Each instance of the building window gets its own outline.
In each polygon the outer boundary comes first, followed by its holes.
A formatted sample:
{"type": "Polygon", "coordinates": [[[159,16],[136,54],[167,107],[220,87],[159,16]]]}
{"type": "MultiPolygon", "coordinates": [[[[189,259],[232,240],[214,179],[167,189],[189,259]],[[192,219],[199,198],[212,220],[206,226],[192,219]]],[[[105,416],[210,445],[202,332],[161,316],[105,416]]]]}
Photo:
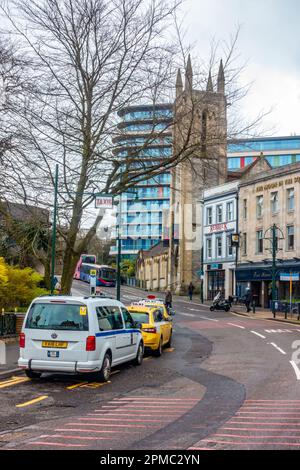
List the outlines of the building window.
{"type": "Polygon", "coordinates": [[[264,231],[260,230],[256,232],[256,254],[262,254],[263,252],[263,232],[264,231]]]}
{"type": "Polygon", "coordinates": [[[295,207],[294,190],[294,188],[291,188],[287,189],[287,210],[289,211],[293,211],[295,207]]]}
{"type": "Polygon", "coordinates": [[[244,199],[243,202],[243,217],[245,221],[247,218],[247,199],[244,199]]]}
{"type": "Polygon", "coordinates": [[[223,237],[220,236],[216,237],[216,245],[217,257],[220,258],[222,257],[222,238],[223,237]]]}
{"type": "Polygon", "coordinates": [[[213,222],[213,218],[212,207],[208,207],[206,210],[206,223],[207,225],[211,225],[213,222]]]}
{"type": "Polygon", "coordinates": [[[257,196],[256,201],[256,212],[257,218],[261,218],[263,214],[263,196],[257,196]]]}
{"type": "Polygon", "coordinates": [[[230,257],[233,255],[233,248],[231,242],[231,235],[227,235],[226,239],[227,243],[227,256],[230,257]]]}
{"type": "Polygon", "coordinates": [[[274,214],[278,212],[279,208],[279,203],[278,192],[274,192],[272,193],[271,194],[271,210],[272,214],[274,214]]]}
{"type": "Polygon", "coordinates": [[[211,238],[207,238],[206,242],[206,246],[207,258],[212,258],[212,240],[211,238]]]}
{"type": "Polygon", "coordinates": [[[247,255],[247,233],[243,233],[242,246],[242,255],[247,255]]]}
{"type": "Polygon", "coordinates": [[[292,224],[291,226],[287,226],[287,250],[294,250],[294,227],[292,224]]]}
{"type": "Polygon", "coordinates": [[[217,216],[217,223],[222,223],[223,219],[223,214],[222,205],[218,205],[216,208],[217,216]]]}
{"type": "Polygon", "coordinates": [[[233,220],[234,216],[233,211],[233,202],[228,202],[227,205],[227,220],[228,222],[233,220]]]}

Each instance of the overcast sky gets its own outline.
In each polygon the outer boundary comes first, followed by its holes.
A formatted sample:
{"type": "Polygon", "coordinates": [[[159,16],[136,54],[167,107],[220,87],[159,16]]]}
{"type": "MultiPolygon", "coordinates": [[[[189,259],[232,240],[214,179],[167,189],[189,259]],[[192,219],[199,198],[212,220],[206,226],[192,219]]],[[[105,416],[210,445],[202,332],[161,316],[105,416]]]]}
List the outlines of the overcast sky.
{"type": "Polygon", "coordinates": [[[272,135],[290,135],[294,133],[300,134],[300,0],[187,0],[184,9],[186,13],[185,20],[186,40],[196,45],[193,54],[205,58],[209,56],[210,40],[213,36],[218,40],[228,39],[236,30],[237,25],[241,24],[241,29],[238,47],[243,61],[249,60],[243,79],[246,83],[254,81],[251,92],[243,102],[243,113],[254,117],[262,110],[273,109],[272,114],[265,118],[265,129],[272,129],[272,135]]]}

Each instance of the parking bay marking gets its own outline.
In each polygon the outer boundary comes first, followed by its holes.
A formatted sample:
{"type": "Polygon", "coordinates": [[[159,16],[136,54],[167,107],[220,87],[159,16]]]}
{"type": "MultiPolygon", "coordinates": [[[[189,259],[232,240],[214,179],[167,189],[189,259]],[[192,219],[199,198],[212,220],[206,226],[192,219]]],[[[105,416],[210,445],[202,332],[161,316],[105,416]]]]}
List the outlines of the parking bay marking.
{"type": "Polygon", "coordinates": [[[12,377],[14,378],[4,381],[0,382],[0,389],[16,385],[26,382],[30,381],[30,379],[26,377],[12,377]]]}
{"type": "MultiPolygon", "coordinates": [[[[83,382],[73,385],[66,387],[66,389],[71,390],[77,388],[90,388],[92,389],[101,387],[104,385],[112,383],[110,382],[112,381],[109,381],[105,382],[83,382]]],[[[120,371],[116,371],[115,373],[119,372],[120,371]]]]}
{"type": "Polygon", "coordinates": [[[41,396],[39,397],[38,397],[34,399],[27,402],[21,403],[22,404],[17,404],[16,407],[19,408],[25,407],[30,405],[33,404],[37,403],[48,398],[48,396],[41,396]]]}

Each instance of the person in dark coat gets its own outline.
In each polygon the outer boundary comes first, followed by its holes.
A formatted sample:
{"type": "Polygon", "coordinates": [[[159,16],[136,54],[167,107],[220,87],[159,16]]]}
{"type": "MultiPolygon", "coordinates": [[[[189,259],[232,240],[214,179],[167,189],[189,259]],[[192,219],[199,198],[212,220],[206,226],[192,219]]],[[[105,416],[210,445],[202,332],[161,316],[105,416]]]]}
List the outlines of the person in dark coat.
{"type": "Polygon", "coordinates": [[[165,300],[165,305],[168,310],[172,308],[172,294],[170,290],[168,290],[166,291],[165,300]]]}
{"type": "Polygon", "coordinates": [[[191,281],[188,287],[188,292],[190,300],[192,300],[194,290],[194,286],[192,282],[191,281]]]}
{"type": "Polygon", "coordinates": [[[250,305],[252,301],[252,294],[250,288],[247,288],[246,294],[245,297],[245,306],[246,304],[247,313],[251,311],[250,305]]]}

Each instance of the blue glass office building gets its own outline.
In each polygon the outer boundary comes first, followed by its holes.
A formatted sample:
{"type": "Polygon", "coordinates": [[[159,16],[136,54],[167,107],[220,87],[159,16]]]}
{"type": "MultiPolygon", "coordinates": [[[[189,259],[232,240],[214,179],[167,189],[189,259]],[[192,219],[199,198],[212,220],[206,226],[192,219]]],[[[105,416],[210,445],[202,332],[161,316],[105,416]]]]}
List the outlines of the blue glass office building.
{"type": "MultiPolygon", "coordinates": [[[[122,195],[122,199],[117,210],[121,207],[121,217],[117,214],[117,221],[120,221],[121,247],[121,255],[123,259],[135,258],[140,249],[147,250],[161,240],[162,234],[163,211],[169,208],[170,192],[170,173],[162,171],[159,175],[139,183],[134,187],[136,194],[128,193],[122,195]]],[[[118,157],[126,159],[134,149],[146,164],[155,158],[162,158],[170,156],[172,151],[171,126],[173,114],[172,105],[166,104],[131,106],[123,109],[119,114],[121,121],[118,126],[120,133],[114,140],[115,146],[115,153],[118,157]]],[[[117,249],[115,245],[111,249],[111,254],[116,254],[117,249]]]]}
{"type": "MultiPolygon", "coordinates": [[[[164,171],[158,176],[136,185],[137,195],[129,194],[123,195],[121,205],[122,213],[121,220],[122,258],[135,258],[140,249],[147,250],[162,239],[162,227],[163,211],[169,208],[170,186],[170,173],[164,171]]],[[[167,104],[147,105],[131,106],[123,109],[119,114],[121,121],[118,126],[121,135],[114,139],[116,147],[115,153],[121,158],[129,155],[132,150],[141,149],[141,155],[146,161],[156,157],[166,157],[172,154],[172,139],[171,126],[173,114],[172,105],[167,104]],[[149,140],[149,135],[152,136],[151,143],[143,149],[145,142],[149,140]],[[157,139],[153,137],[154,128],[157,133],[157,139]]],[[[300,136],[288,136],[286,137],[273,137],[235,140],[228,143],[228,170],[233,171],[251,164],[262,152],[273,168],[300,161],[300,136]]],[[[112,246],[111,254],[116,254],[116,247],[112,246]]]]}
{"type": "Polygon", "coordinates": [[[293,163],[300,161],[300,136],[290,136],[288,137],[279,137],[261,138],[240,140],[233,142],[229,142],[228,147],[228,167],[229,171],[245,167],[253,162],[262,152],[273,168],[293,163]]]}

